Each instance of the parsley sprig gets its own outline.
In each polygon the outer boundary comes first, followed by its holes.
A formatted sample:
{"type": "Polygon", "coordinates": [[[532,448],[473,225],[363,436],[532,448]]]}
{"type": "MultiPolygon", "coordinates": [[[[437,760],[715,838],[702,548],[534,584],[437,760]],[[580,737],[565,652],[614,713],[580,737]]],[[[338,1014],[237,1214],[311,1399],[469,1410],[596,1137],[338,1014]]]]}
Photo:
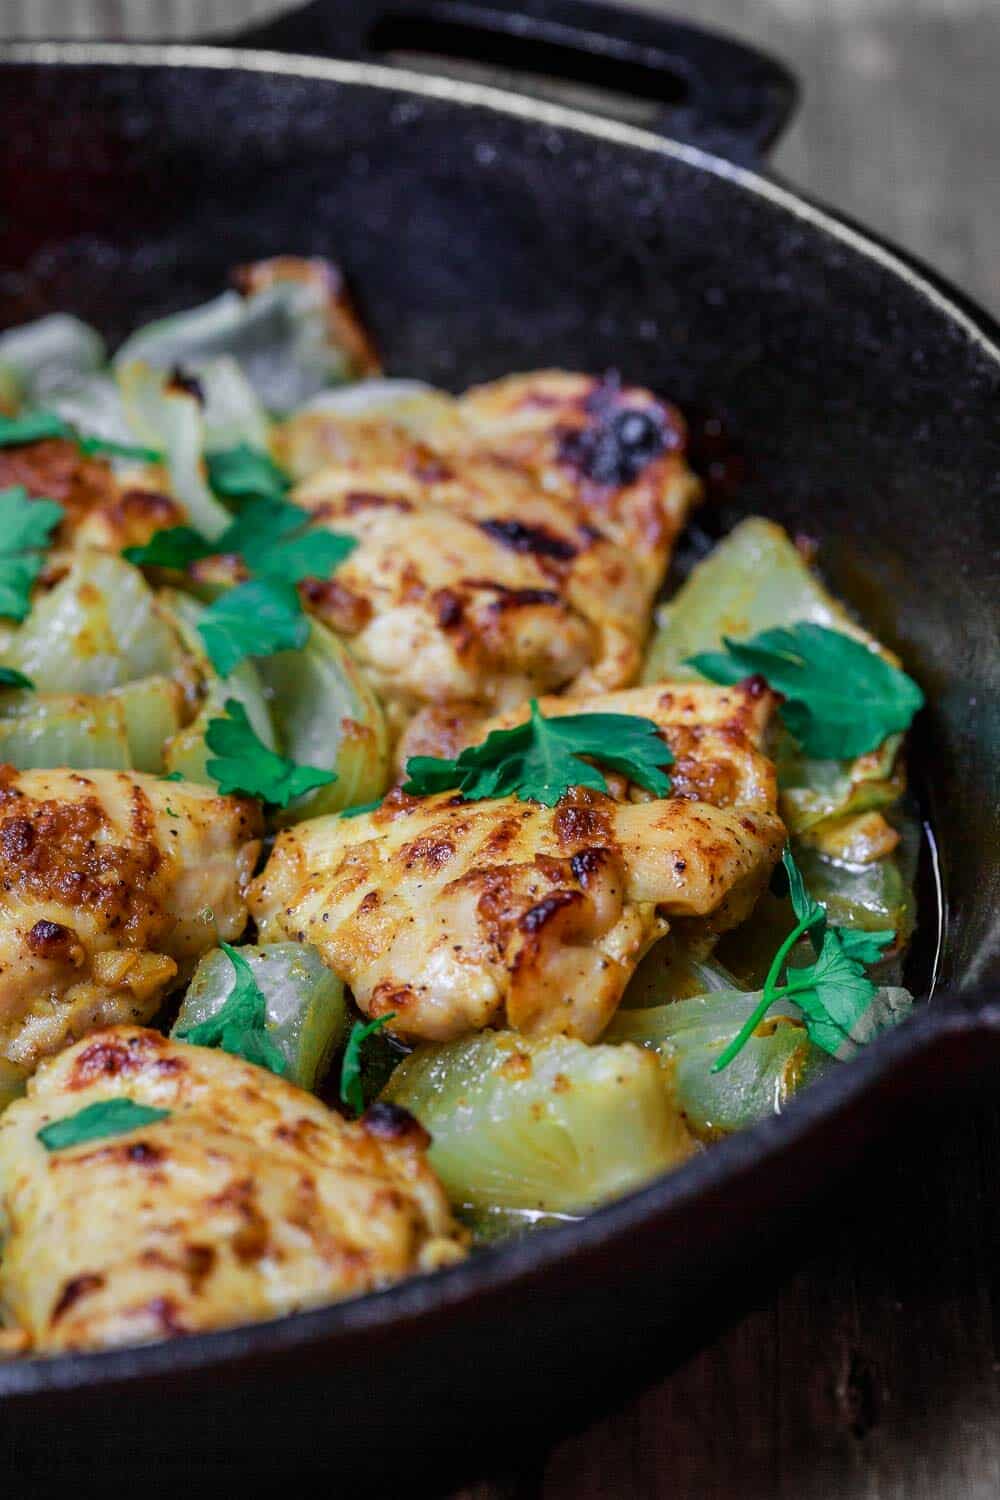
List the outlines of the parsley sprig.
{"type": "Polygon", "coordinates": [[[536,700],[531,699],[529,720],[508,730],[493,730],[482,743],[464,749],[456,759],[416,756],[407,760],[404,792],[420,797],[446,791],[458,791],[468,801],[512,795],[551,807],[572,787],[582,786],[608,793],[606,777],[593,759],[659,797],[668,796],[672,782],[663,769],[673,763],[673,756],[654,721],[639,716],[611,713],[589,713],[544,717],[536,700]]]}
{"type": "Polygon", "coordinates": [[[256,735],[242,703],[230,697],[224,704],[225,717],[210,720],[206,730],[206,744],[217,758],[207,761],[207,770],[224,796],[234,793],[258,798],[284,808],[295,798],[338,779],[333,771],[300,765],[270,749],[256,735]]]}
{"type": "Polygon", "coordinates": [[[308,625],[294,586],[308,577],[328,577],[358,545],[355,537],[327,530],[311,530],[309,513],[285,498],[291,481],[265,452],[244,445],[208,457],[210,480],[219,495],[240,502],[240,511],[220,536],[210,539],[191,526],[180,525],[157,531],[146,544],[125,548],[123,555],[134,564],[182,571],[208,556],[240,556],[252,579],[217,598],[198,626],[214,668],[225,677],[246,657],[302,648],[308,636],[308,625]]]}
{"type": "Polygon", "coordinates": [[[115,1098],[96,1102],[71,1115],[45,1125],[36,1132],[36,1137],[50,1153],[98,1139],[129,1133],[143,1126],[155,1123],[168,1117],[171,1111],[139,1104],[128,1098],[115,1098]]]}
{"type": "Polygon", "coordinates": [[[17,417],[0,416],[0,447],[26,445],[47,439],[60,438],[75,442],[85,456],[104,455],[125,458],[147,463],[161,463],[165,457],[160,451],[143,446],[127,444],[93,435],[84,434],[55,412],[39,408],[22,412],[17,417]]]}
{"type": "Polygon", "coordinates": [[[768,972],[759,1004],[712,1066],[713,1073],[723,1070],[743,1048],[776,1000],[792,999],[800,1009],[811,1042],[835,1056],[850,1039],[851,1031],[875,999],[877,991],[863,966],[877,961],[896,934],[892,930],[871,932],[828,926],[826,908],[812,898],[788,847],[782,854],[796,923],[777,951],[768,972]],[[789,968],[786,963],[797,942],[808,934],[816,959],[815,963],[789,968]]]}
{"type": "Polygon", "coordinates": [[[910,677],[855,637],[808,622],[799,622],[791,626],[766,630],[743,642],[723,637],[724,652],[708,652],[693,656],[685,662],[713,682],[729,685],[759,673],[785,700],[780,709],[781,718],[808,756],[823,759],[849,759],[873,751],[892,734],[906,730],[924,701],[922,690],[910,677]]]}
{"type": "Polygon", "coordinates": [[[186,524],[160,530],[144,545],[124,548],[125,559],[138,566],[153,566],[180,571],[209,556],[240,555],[253,576],[294,584],[307,577],[327,577],[358,545],[354,536],[328,531],[305,530],[310,516],[299,507],[282,499],[255,497],[247,500],[236,519],[218,538],[210,539],[186,524]]]}
{"type": "Polygon", "coordinates": [[[252,498],[280,501],[290,488],[291,479],[266,451],[242,443],[231,449],[218,450],[207,455],[206,462],[209,483],[214,493],[223,499],[241,504],[252,498]]]}
{"type": "Polygon", "coordinates": [[[359,1115],[365,1109],[364,1089],[362,1079],[362,1051],[365,1041],[396,1016],[393,1011],[366,1023],[356,1021],[352,1027],[345,1050],[341,1068],[340,1091],[340,1101],[359,1115]]]}
{"type": "Polygon", "coordinates": [[[177,1031],[177,1037],[193,1045],[220,1049],[281,1075],[286,1071],[288,1061],[267,1033],[267,1001],[254,976],[251,967],[237,949],[220,940],[220,947],[229,959],[234,971],[233,986],[221,1007],[215,1014],[187,1029],[177,1031]]]}
{"type": "Polygon", "coordinates": [[[223,593],[206,609],[197,627],[213,666],[220,676],[226,677],[245,659],[252,656],[264,656],[286,650],[298,650],[305,646],[309,636],[309,625],[294,587],[278,580],[262,579],[249,581],[223,593]]]}
{"type": "Polygon", "coordinates": [[[32,499],[22,485],[0,491],[0,615],[21,621],[29,614],[31,590],[43,566],[45,551],[51,542],[53,532],[63,518],[63,507],[53,500],[45,498],[32,499]]]}

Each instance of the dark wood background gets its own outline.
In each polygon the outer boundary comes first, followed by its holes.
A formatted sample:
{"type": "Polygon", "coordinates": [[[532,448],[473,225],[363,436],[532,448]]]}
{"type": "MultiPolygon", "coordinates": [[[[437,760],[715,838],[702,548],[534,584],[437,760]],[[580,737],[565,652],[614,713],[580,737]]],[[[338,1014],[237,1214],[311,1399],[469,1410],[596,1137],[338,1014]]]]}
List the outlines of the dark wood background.
{"type": "MultiPolygon", "coordinates": [[[[706,1330],[704,1345],[682,1358],[665,1350],[662,1379],[593,1426],[511,1454],[508,1471],[480,1477],[452,1500],[911,1500],[989,1500],[1000,1495],[1000,1357],[997,1346],[1000,1230],[1000,1112],[991,1099],[930,1106],[905,1135],[875,1146],[867,1170],[831,1203],[804,1266],[777,1265],[763,1291],[735,1289],[740,1314],[706,1330]]],[[[689,0],[683,13],[757,40],[790,62],[803,82],[803,110],[774,159],[782,174],[920,254],[992,308],[1000,308],[1000,0],[689,0]]],[[[272,0],[2,0],[0,36],[194,37],[264,16],[281,7],[272,0]]]]}

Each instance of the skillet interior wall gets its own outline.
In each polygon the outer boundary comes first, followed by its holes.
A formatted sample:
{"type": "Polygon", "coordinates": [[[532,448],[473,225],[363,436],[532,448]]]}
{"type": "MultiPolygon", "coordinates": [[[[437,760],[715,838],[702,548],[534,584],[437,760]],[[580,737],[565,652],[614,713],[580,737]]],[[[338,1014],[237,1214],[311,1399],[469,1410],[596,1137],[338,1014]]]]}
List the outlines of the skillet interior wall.
{"type": "Polygon", "coordinates": [[[819,539],[832,580],[917,671],[933,704],[924,738],[932,812],[944,846],[951,921],[942,977],[947,982],[982,976],[999,889],[996,748],[1000,740],[1000,667],[997,654],[998,365],[913,288],[812,223],[789,220],[773,202],[686,161],[613,144],[563,127],[467,108],[457,129],[453,105],[404,93],[237,71],[13,66],[0,73],[0,183],[5,229],[0,276],[0,321],[6,326],[60,307],[78,312],[117,338],[137,321],[214,294],[233,263],[283,250],[334,255],[348,268],[393,374],[418,375],[451,388],[541,363],[620,370],[681,402],[719,410],[751,457],[740,509],[759,509],[819,539]]]}

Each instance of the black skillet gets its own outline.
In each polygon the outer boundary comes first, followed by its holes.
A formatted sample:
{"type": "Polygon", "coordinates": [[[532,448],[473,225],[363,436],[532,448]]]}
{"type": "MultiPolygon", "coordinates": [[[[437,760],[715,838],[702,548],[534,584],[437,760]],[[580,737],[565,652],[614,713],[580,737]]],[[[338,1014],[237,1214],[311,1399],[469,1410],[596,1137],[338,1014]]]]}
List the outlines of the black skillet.
{"type": "Polygon", "coordinates": [[[760,510],[821,539],[828,575],[920,677],[931,701],[917,746],[927,812],[939,841],[943,920],[927,906],[911,982],[934,998],[913,1019],[805,1093],[785,1115],[720,1145],[671,1176],[585,1220],[355,1303],[160,1346],[0,1366],[2,1450],[19,1495],[139,1478],[146,1493],[207,1463],[228,1480],[249,1473],[252,1495],[297,1477],[397,1494],[385,1475],[446,1451],[474,1469],[481,1453],[516,1447],[528,1427],[615,1395],[629,1372],[667,1363],[689,1312],[709,1308],[734,1263],[745,1267],[773,1236],[797,1232],[813,1192],[856,1165],[873,1137],[911,1101],[986,1076],[1000,1063],[997,504],[1000,493],[1000,332],[990,318],[921,267],[752,167],[791,112],[795,88],[782,67],[743,47],[668,21],[559,0],[393,0],[383,8],[324,0],[254,33],[254,46],[350,58],[339,62],[198,48],[23,46],[3,55],[0,146],[0,326],[66,307],[119,336],[138,321],[213,294],[231,264],[282,250],[333,255],[347,266],[392,371],[454,386],[541,364],[621,371],[690,407],[715,412],[742,443],[749,467],[737,500],[714,505],[705,523],[719,529],[739,511],[760,510]],[[654,127],[644,131],[523,98],[372,65],[384,49],[432,51],[614,87],[654,103],[654,127]]]}

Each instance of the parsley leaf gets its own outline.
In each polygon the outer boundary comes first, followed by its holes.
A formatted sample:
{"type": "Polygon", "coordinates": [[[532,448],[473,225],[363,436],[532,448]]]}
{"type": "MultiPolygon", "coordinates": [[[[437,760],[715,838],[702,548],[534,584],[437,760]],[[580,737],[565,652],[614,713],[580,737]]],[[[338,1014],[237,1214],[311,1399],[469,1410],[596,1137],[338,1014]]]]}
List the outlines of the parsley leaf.
{"type": "Polygon", "coordinates": [[[16,669],[0,665],[0,687],[14,687],[29,690],[34,690],[34,683],[26,676],[16,669]]]}
{"type": "Polygon", "coordinates": [[[782,855],[782,863],[788,879],[790,899],[797,922],[797,935],[809,934],[816,954],[820,952],[826,925],[826,909],[812,898],[806,887],[804,879],[791,853],[790,847],[786,846],[782,855]]]}
{"type": "Polygon", "coordinates": [[[299,599],[294,587],[280,580],[262,579],[243,583],[219,596],[206,610],[197,627],[213,666],[220,676],[227,677],[239,663],[250,656],[266,656],[283,650],[302,649],[309,637],[309,623],[302,612],[299,599]]]}
{"type": "Polygon", "coordinates": [[[357,546],[354,536],[327,531],[302,531],[310,518],[300,507],[283,500],[251,498],[246,503],[233,523],[214,544],[215,552],[241,554],[249,570],[259,577],[294,583],[310,576],[326,577],[357,546]]]}
{"type": "Polygon", "coordinates": [[[23,485],[0,491],[0,615],[21,621],[29,614],[31,589],[43,565],[44,551],[50,543],[52,533],[63,517],[63,507],[49,498],[30,499],[23,485]]]}
{"type": "Polygon", "coordinates": [[[13,417],[0,415],[0,447],[24,445],[51,438],[70,438],[74,435],[68,423],[54,412],[38,409],[13,417]]]}
{"type": "Polygon", "coordinates": [[[207,761],[207,770],[224,796],[233,793],[251,796],[284,807],[297,797],[336,780],[336,773],[318,768],[299,765],[264,745],[253,730],[244,707],[238,700],[229,698],[224,705],[226,717],[210,719],[205,735],[207,747],[220,758],[207,761]]]}
{"type": "Polygon", "coordinates": [[[157,531],[146,544],[124,547],[122,555],[130,562],[137,566],[150,566],[182,571],[192,563],[220,551],[218,544],[210,541],[194,528],[187,525],[178,525],[157,531]]]}
{"type": "Polygon", "coordinates": [[[262,577],[294,584],[308,577],[327,578],[358,545],[356,538],[348,534],[324,530],[312,530],[298,536],[281,539],[268,553],[262,553],[259,544],[255,544],[254,552],[245,551],[244,555],[254,572],[262,577]]]}
{"type": "Polygon", "coordinates": [[[145,1125],[152,1124],[169,1117],[171,1111],[138,1104],[128,1098],[115,1098],[95,1102],[72,1115],[50,1123],[37,1131],[36,1136],[49,1152],[54,1152],[97,1139],[128,1133],[145,1125]]]}
{"type": "Polygon", "coordinates": [[[80,451],[87,456],[102,455],[130,459],[152,464],[164,463],[165,454],[159,450],[139,445],[128,444],[94,435],[90,436],[78,435],[76,440],[80,451]]]}
{"type": "Polygon", "coordinates": [[[75,442],[82,453],[88,456],[104,454],[151,463],[162,463],[165,455],[158,450],[79,433],[75,427],[55,412],[40,408],[23,412],[16,417],[0,416],[0,447],[25,445],[51,438],[64,438],[75,442]]]}
{"type": "Polygon", "coordinates": [[[243,443],[231,449],[216,451],[206,456],[206,464],[209,483],[214,493],[224,499],[242,502],[254,497],[281,500],[291,486],[289,477],[266,452],[243,443]]]}
{"type": "Polygon", "coordinates": [[[394,1012],[382,1015],[368,1023],[354,1022],[344,1053],[341,1071],[340,1088],[340,1100],[358,1115],[364,1111],[365,1103],[361,1072],[362,1045],[365,1041],[396,1016],[394,1012]]]}
{"type": "Polygon", "coordinates": [[[893,931],[868,932],[828,926],[826,909],[811,898],[790,851],[786,846],[782,859],[789,879],[790,897],[798,921],[778,949],[765,980],[761,1000],[740,1030],[711,1066],[714,1073],[728,1066],[760,1025],[773,1002],[790,998],[800,1007],[810,1041],[835,1056],[876,999],[876,987],[865,973],[863,965],[876,962],[895,935],[893,931]],[[808,933],[817,959],[815,963],[786,969],[787,959],[797,941],[808,933]]]}
{"type": "Polygon", "coordinates": [[[326,577],[358,546],[354,536],[323,530],[304,531],[310,517],[301,508],[282,499],[249,498],[230,526],[213,541],[185,524],[158,531],[145,545],[126,548],[122,555],[138,566],[154,566],[183,570],[192,563],[209,556],[234,554],[241,555],[249,571],[258,577],[294,584],[307,577],[326,577]]]}
{"type": "Polygon", "coordinates": [[[358,804],[341,809],[338,815],[342,818],[352,818],[367,814],[377,809],[382,803],[383,798],[378,798],[366,803],[358,804]]]}
{"type": "Polygon", "coordinates": [[[229,959],[234,971],[234,984],[223,1004],[215,1014],[185,1030],[178,1030],[177,1037],[191,1044],[223,1050],[280,1075],[286,1071],[287,1060],[266,1031],[267,1014],[266,997],[258,985],[249,964],[236,948],[220,940],[219,946],[229,959]]]}
{"type": "MultiPolygon", "coordinates": [[[[860,953],[851,951],[852,944],[845,944],[846,929],[833,928],[826,931],[816,963],[787,970],[784,997],[793,998],[802,1011],[809,1037],[817,1046],[834,1055],[848,1038],[853,1027],[875,999],[876,987],[864,972],[860,953]]],[[[893,932],[865,934],[876,959],[880,954],[879,942],[883,946],[892,941],[893,932]]]]}
{"type": "Polygon", "coordinates": [[[730,685],[754,674],[762,675],[774,691],[785,696],[780,715],[807,755],[821,759],[850,759],[876,749],[889,735],[906,730],[925,698],[914,680],[855,638],[806,621],[766,630],[744,642],[723,638],[725,652],[708,652],[690,658],[685,662],[711,681],[730,685]]]}
{"type": "Polygon", "coordinates": [[[654,721],[638,716],[609,713],[587,713],[546,718],[532,698],[529,720],[509,730],[493,730],[481,744],[465,748],[455,760],[416,755],[407,761],[403,791],[418,797],[455,789],[469,801],[511,795],[552,807],[569,788],[582,785],[605,793],[609,789],[602,771],[579,756],[590,756],[661,798],[669,794],[671,781],[662,769],[674,761],[654,721]]]}

